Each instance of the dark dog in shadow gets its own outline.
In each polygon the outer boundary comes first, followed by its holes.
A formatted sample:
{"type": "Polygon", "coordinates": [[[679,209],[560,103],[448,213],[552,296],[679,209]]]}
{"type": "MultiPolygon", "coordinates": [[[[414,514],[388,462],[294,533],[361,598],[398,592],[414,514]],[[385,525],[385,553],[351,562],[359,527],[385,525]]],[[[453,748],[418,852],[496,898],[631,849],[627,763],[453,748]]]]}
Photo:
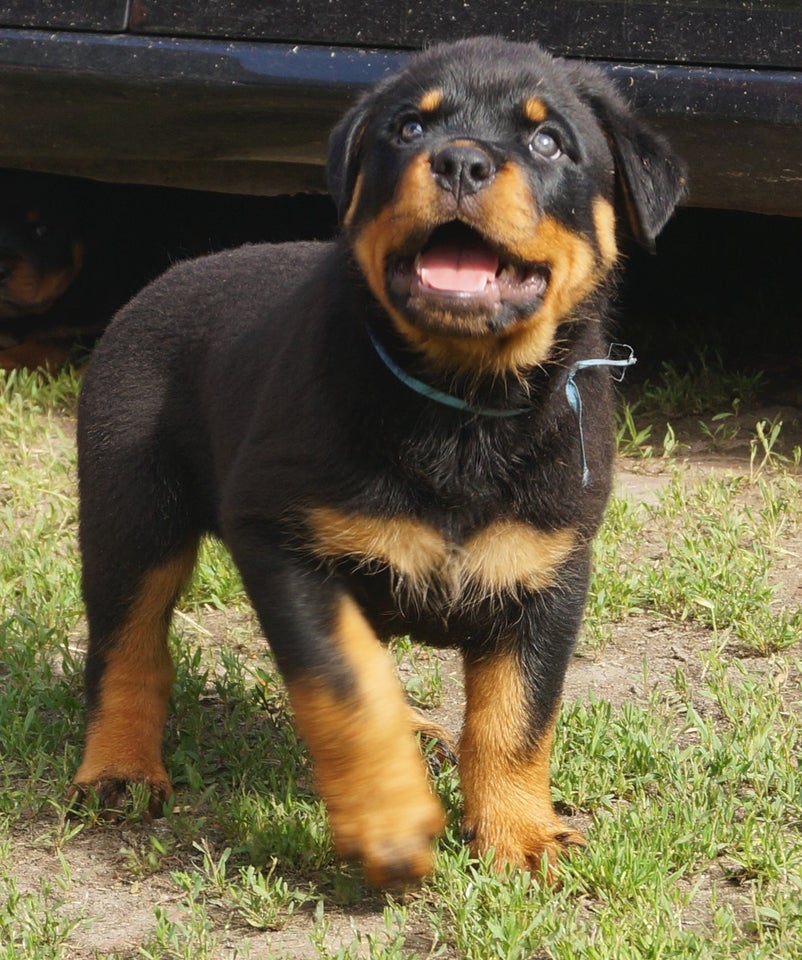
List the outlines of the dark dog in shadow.
{"type": "Polygon", "coordinates": [[[66,322],[71,312],[64,307],[64,298],[81,272],[85,256],[85,246],[75,227],[75,216],[52,190],[23,190],[17,177],[3,184],[4,195],[14,200],[0,204],[0,368],[12,368],[22,366],[55,369],[63,363],[78,331],[66,322]]]}
{"type": "Polygon", "coordinates": [[[328,197],[248,197],[155,187],[92,182],[81,179],[7,170],[0,175],[0,265],[0,368],[28,367],[55,371],[66,362],[84,359],[117,310],[143,286],[178,261],[248,242],[330,236],[334,227],[334,209],[328,197]]]}

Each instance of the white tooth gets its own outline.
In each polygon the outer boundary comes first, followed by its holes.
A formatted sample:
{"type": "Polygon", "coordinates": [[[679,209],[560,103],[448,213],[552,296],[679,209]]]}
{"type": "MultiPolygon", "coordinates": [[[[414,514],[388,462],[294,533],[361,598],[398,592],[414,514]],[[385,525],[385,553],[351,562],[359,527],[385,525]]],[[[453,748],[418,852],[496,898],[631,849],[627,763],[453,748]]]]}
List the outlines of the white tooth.
{"type": "Polygon", "coordinates": [[[514,271],[511,265],[506,265],[499,275],[499,279],[504,281],[505,283],[509,283],[513,282],[515,278],[514,271]]]}
{"type": "Polygon", "coordinates": [[[415,274],[419,274],[420,270],[421,253],[419,252],[416,256],[413,261],[413,271],[415,274]]]}

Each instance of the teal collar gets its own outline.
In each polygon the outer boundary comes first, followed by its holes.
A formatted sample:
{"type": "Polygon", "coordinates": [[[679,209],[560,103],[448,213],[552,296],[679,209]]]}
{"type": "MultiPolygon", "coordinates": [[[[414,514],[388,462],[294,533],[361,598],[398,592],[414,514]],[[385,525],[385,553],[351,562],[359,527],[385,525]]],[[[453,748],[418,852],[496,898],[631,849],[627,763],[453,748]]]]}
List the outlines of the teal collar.
{"type": "Polygon", "coordinates": [[[507,418],[517,416],[529,412],[531,408],[499,409],[475,406],[460,398],[449,394],[419,380],[404,371],[389,355],[370,329],[368,332],[375,351],[388,369],[404,384],[418,394],[448,407],[481,416],[496,418],[507,418]]]}
{"type": "MultiPolygon", "coordinates": [[[[625,369],[637,362],[632,347],[625,344],[610,344],[607,357],[576,361],[569,367],[565,387],[566,398],[577,420],[582,468],[582,486],[588,486],[590,482],[590,472],[587,464],[582,413],[582,401],[580,391],[575,379],[578,372],[588,368],[603,366],[615,369],[614,379],[620,382],[624,378],[625,369]]],[[[484,417],[507,418],[518,416],[531,411],[531,407],[500,409],[476,406],[421,381],[404,371],[389,355],[372,331],[368,330],[370,339],[377,354],[388,369],[399,380],[419,395],[451,408],[484,417]]]]}

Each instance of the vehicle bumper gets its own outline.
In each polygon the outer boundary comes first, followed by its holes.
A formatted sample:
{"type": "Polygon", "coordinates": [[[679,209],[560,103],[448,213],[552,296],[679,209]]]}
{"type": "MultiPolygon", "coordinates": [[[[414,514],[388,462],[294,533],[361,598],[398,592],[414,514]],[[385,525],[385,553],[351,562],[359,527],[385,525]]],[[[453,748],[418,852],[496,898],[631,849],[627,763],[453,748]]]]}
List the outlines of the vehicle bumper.
{"type": "MultiPolygon", "coordinates": [[[[69,32],[0,29],[0,166],[88,177],[113,182],[132,182],[265,195],[323,189],[327,133],[345,107],[366,87],[399,66],[409,54],[399,51],[69,32]]],[[[791,71],[604,62],[599,64],[688,161],[691,174],[690,204],[802,216],[802,73],[791,71]]]]}

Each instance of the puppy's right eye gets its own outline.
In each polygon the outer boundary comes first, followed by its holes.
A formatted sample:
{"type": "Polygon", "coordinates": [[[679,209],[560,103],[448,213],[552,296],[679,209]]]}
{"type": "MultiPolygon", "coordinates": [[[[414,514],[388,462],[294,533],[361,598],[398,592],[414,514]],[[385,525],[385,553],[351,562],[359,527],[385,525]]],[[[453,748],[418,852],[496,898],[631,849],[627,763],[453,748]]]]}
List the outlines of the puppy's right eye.
{"type": "Polygon", "coordinates": [[[422,123],[416,118],[407,118],[401,125],[399,131],[399,137],[404,142],[412,142],[422,137],[424,132],[422,123]]]}

